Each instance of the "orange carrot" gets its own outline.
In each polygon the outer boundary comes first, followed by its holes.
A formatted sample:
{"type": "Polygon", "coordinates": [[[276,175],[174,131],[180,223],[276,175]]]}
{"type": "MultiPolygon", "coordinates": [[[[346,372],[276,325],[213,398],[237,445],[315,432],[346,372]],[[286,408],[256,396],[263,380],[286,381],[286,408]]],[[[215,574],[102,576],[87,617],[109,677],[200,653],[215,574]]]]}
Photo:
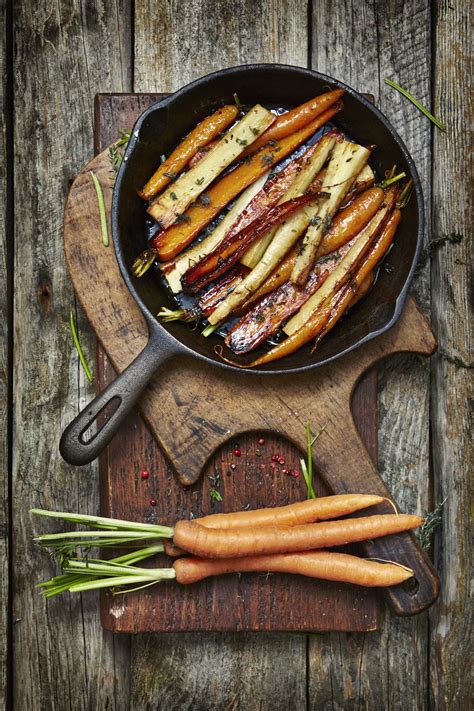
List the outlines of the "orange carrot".
{"type": "Polygon", "coordinates": [[[270,128],[265,131],[256,141],[247,148],[241,156],[244,157],[251,155],[257,150],[271,141],[278,140],[298,131],[319,116],[340,99],[346,91],[338,89],[324,93],[312,99],[277,117],[277,118],[270,128]]]}
{"type": "Polygon", "coordinates": [[[338,546],[360,541],[368,540],[417,528],[424,521],[420,516],[402,514],[398,515],[387,514],[293,526],[244,527],[236,529],[210,529],[194,521],[180,521],[175,525],[173,541],[180,548],[198,556],[210,558],[228,558],[255,555],[302,551],[310,549],[338,546]]]}
{"type": "Polygon", "coordinates": [[[287,553],[270,555],[250,556],[243,558],[231,558],[223,560],[212,560],[195,557],[188,557],[175,561],[173,566],[178,584],[191,584],[209,577],[230,573],[253,572],[264,572],[298,574],[314,578],[355,584],[367,587],[386,587],[399,584],[413,576],[412,570],[396,564],[376,562],[341,553],[322,551],[307,551],[294,554],[287,553]]]}
{"type": "MultiPolygon", "coordinates": [[[[355,494],[341,494],[295,502],[285,506],[234,512],[213,514],[195,519],[197,523],[208,528],[232,529],[251,526],[257,526],[281,525],[290,526],[299,525],[341,517],[378,504],[386,499],[377,495],[355,494]]],[[[185,552],[164,539],[164,548],[167,555],[172,556],[181,555],[185,552]]]]}
{"type": "Polygon", "coordinates": [[[236,119],[239,112],[238,107],[234,105],[226,105],[202,121],[187,135],[170,155],[159,167],[143,188],[138,194],[145,200],[149,200],[171,182],[173,176],[177,176],[199,149],[207,144],[236,119]]]}
{"type": "Polygon", "coordinates": [[[213,514],[194,520],[201,525],[210,528],[237,528],[251,526],[285,525],[289,526],[300,525],[340,517],[380,503],[386,499],[377,495],[353,494],[342,494],[295,502],[285,506],[234,512],[213,514]]]}
{"type": "Polygon", "coordinates": [[[198,204],[188,209],[183,217],[183,221],[158,234],[150,244],[150,248],[156,250],[162,262],[171,259],[181,252],[221,211],[228,203],[267,170],[291,153],[321,127],[336,113],[342,108],[342,103],[337,103],[300,130],[268,147],[260,150],[247,162],[242,163],[220,180],[206,192],[208,200],[206,205],[198,204]]]}
{"type": "Polygon", "coordinates": [[[320,341],[336,324],[348,307],[353,305],[363,297],[372,284],[374,279],[373,270],[385,254],[393,240],[399,223],[401,218],[401,212],[397,207],[391,214],[374,246],[372,247],[363,263],[360,267],[351,283],[343,289],[342,294],[336,295],[337,299],[332,302],[329,318],[326,321],[322,330],[317,335],[314,351],[320,341]],[[372,282],[369,280],[372,276],[372,282]]]}
{"type": "Polygon", "coordinates": [[[362,230],[376,213],[384,199],[384,191],[378,187],[374,187],[362,193],[348,206],[342,210],[334,217],[330,228],[322,240],[316,256],[321,257],[338,249],[362,230]]]}

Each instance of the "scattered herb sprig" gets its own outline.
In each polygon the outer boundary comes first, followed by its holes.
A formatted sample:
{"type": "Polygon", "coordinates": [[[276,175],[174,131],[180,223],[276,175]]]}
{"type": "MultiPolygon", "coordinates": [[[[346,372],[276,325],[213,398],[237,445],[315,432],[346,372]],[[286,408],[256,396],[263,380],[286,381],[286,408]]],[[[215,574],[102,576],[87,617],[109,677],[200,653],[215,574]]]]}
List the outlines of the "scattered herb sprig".
{"type": "Polygon", "coordinates": [[[98,202],[100,219],[101,227],[101,232],[102,242],[105,247],[109,247],[109,241],[107,225],[107,220],[104,199],[102,188],[98,179],[94,172],[90,170],[90,174],[93,182],[97,197],[98,202]]]}
{"type": "Polygon", "coordinates": [[[418,534],[421,547],[425,550],[429,550],[431,547],[434,532],[442,525],[442,516],[443,510],[447,497],[436,506],[434,510],[427,514],[424,522],[420,528],[418,534]]]}
{"type": "Polygon", "coordinates": [[[70,328],[75,346],[79,356],[81,364],[88,379],[90,383],[93,381],[93,377],[88,365],[81,347],[74,318],[73,312],[71,309],[70,314],[70,328]]]}
{"type": "Polygon", "coordinates": [[[435,125],[442,131],[446,131],[446,126],[440,121],[427,109],[411,94],[405,89],[395,82],[387,78],[384,80],[386,84],[400,93],[404,96],[422,112],[435,125]]]}
{"type": "Polygon", "coordinates": [[[307,447],[307,457],[306,461],[302,458],[300,461],[301,470],[307,487],[308,499],[314,499],[316,496],[313,486],[313,472],[312,449],[314,443],[327,428],[324,424],[313,438],[311,431],[311,427],[308,421],[306,425],[307,447]]]}

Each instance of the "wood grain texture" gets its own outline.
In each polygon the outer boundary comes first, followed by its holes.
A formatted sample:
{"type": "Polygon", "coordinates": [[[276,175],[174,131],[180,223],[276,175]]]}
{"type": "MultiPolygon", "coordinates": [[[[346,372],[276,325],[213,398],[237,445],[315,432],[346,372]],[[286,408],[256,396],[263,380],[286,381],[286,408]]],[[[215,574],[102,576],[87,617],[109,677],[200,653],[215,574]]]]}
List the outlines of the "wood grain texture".
{"type": "Polygon", "coordinates": [[[9,134],[9,96],[7,96],[7,54],[6,37],[9,30],[7,26],[6,5],[2,3],[0,10],[0,112],[3,130],[0,136],[0,212],[4,217],[0,237],[0,324],[0,470],[1,474],[0,485],[0,690],[0,706],[5,707],[7,703],[8,685],[8,666],[10,625],[9,614],[9,543],[8,539],[9,529],[9,444],[10,376],[10,361],[9,344],[10,340],[9,305],[10,291],[7,287],[9,279],[9,268],[11,232],[11,216],[8,212],[7,183],[11,166],[7,165],[7,154],[12,148],[6,144],[12,138],[9,134]]]}
{"type": "MultiPolygon", "coordinates": [[[[356,432],[350,413],[350,398],[357,382],[366,369],[393,352],[410,350],[430,355],[435,347],[435,340],[425,320],[410,299],[399,321],[390,331],[337,361],[319,369],[309,377],[307,373],[269,378],[229,372],[188,357],[174,355],[159,367],[138,404],[153,434],[174,466],[180,482],[187,485],[197,484],[203,468],[215,451],[232,437],[239,437],[250,431],[278,431],[303,452],[306,446],[305,420],[313,422],[324,412],[326,431],[319,444],[318,474],[333,493],[360,492],[389,495],[356,432]]],[[[100,229],[95,192],[89,175],[92,170],[102,182],[106,207],[110,209],[111,192],[108,150],[86,165],[72,185],[66,204],[64,233],[66,260],[76,292],[90,321],[115,367],[121,372],[146,344],[149,335],[138,306],[124,284],[111,245],[107,248],[97,239],[100,229]]],[[[318,606],[309,603],[311,581],[275,577],[269,586],[270,594],[262,597],[257,609],[251,603],[257,596],[256,582],[251,583],[241,611],[213,619],[211,629],[273,629],[308,630],[360,628],[355,615],[346,617],[332,600],[334,619],[318,611],[318,606]],[[282,611],[272,616],[272,595],[279,596],[282,611]],[[293,598],[295,602],[290,615],[285,601],[293,598]]],[[[211,623],[202,605],[189,593],[194,614],[189,614],[184,604],[178,617],[179,592],[170,586],[161,586],[152,595],[152,606],[159,597],[162,614],[156,616],[139,598],[128,606],[114,629],[176,631],[208,628],[211,623]]],[[[385,593],[397,614],[414,614],[430,604],[436,596],[437,583],[428,562],[413,546],[413,539],[408,536],[393,536],[365,547],[371,557],[398,561],[412,568],[419,584],[417,593],[403,597],[401,591],[391,590],[385,593]]],[[[105,474],[108,506],[118,518],[143,518],[144,512],[136,511],[134,486],[120,488],[118,472],[128,473],[137,444],[130,441],[130,455],[122,435],[112,448],[121,453],[114,467],[106,467],[105,474]]],[[[224,480],[223,495],[227,510],[237,510],[244,505],[261,506],[269,501],[278,502],[274,483],[268,488],[260,481],[245,480],[236,492],[234,483],[224,480]]],[[[205,504],[197,508],[175,486],[157,520],[173,523],[175,519],[208,513],[205,504]]],[[[217,581],[212,587],[215,608],[221,608],[220,597],[229,597],[223,583],[217,581]]],[[[164,501],[163,481],[157,480],[157,502],[164,501]]],[[[203,584],[200,595],[208,599],[207,587],[203,584]]],[[[105,624],[114,628],[115,614],[105,624]]],[[[370,630],[372,623],[364,612],[370,630]]]]}
{"type": "Polygon", "coordinates": [[[472,648],[472,605],[470,601],[470,559],[472,551],[469,531],[471,526],[469,503],[472,499],[472,479],[473,451],[470,424],[469,398],[472,394],[472,330],[468,325],[472,320],[469,301],[472,229],[472,192],[467,179],[472,170],[466,130],[473,113],[469,95],[470,59],[470,16],[468,4],[461,1],[438,4],[435,60],[437,69],[435,78],[434,111],[445,119],[448,129],[446,134],[434,130],[433,177],[433,239],[447,238],[445,245],[432,254],[432,315],[441,336],[439,354],[434,358],[431,393],[432,401],[432,441],[434,484],[434,500],[437,504],[445,499],[442,531],[436,535],[435,559],[443,575],[443,582],[440,603],[430,616],[430,695],[433,708],[444,709],[468,708],[473,696],[472,679],[464,663],[472,648]],[[466,176],[466,181],[459,181],[460,176],[466,176]]]}
{"type": "MultiPolygon", "coordinates": [[[[150,0],[137,0],[135,4],[135,65],[134,91],[171,91],[204,73],[224,67],[254,61],[281,61],[306,66],[309,37],[307,31],[307,3],[302,0],[247,0],[237,3],[226,0],[218,3],[200,0],[187,3],[155,3],[150,0]],[[167,25],[172,31],[162,32],[167,25]]],[[[262,710],[292,704],[291,688],[284,692],[268,683],[269,673],[271,679],[286,678],[289,667],[298,689],[306,688],[306,638],[302,635],[295,636],[291,649],[282,645],[279,636],[269,635],[259,640],[257,654],[254,638],[245,636],[239,643],[234,634],[225,634],[219,640],[219,650],[210,652],[222,671],[232,671],[235,688],[240,688],[251,677],[254,696],[260,688],[267,690],[267,694],[255,699],[262,710]],[[240,644],[239,655],[247,660],[247,666],[239,666],[234,651],[236,643],[240,644]]],[[[195,699],[197,708],[221,708],[225,687],[215,682],[213,667],[208,664],[204,654],[193,655],[193,664],[181,667],[179,683],[183,694],[189,696],[188,707],[192,709],[195,699]]],[[[142,678],[143,667],[158,675],[168,668],[167,657],[157,651],[150,666],[140,641],[133,639],[132,644],[132,671],[134,678],[142,678]]],[[[135,685],[131,693],[131,706],[150,706],[157,695],[152,687],[143,685],[142,691],[135,685]]],[[[250,689],[241,704],[234,704],[234,708],[252,708],[254,698],[250,689]]],[[[183,653],[183,646],[177,637],[172,645],[177,654],[183,653]]],[[[163,644],[163,637],[158,637],[157,648],[163,644]]],[[[212,637],[205,649],[212,650],[212,637]]],[[[169,704],[172,692],[166,697],[169,704]]]]}
{"type": "Polygon", "coordinates": [[[110,705],[125,708],[119,680],[127,681],[125,651],[115,652],[113,641],[99,629],[95,597],[44,602],[33,585],[52,574],[56,567],[32,544],[32,534],[49,526],[45,522],[31,521],[29,506],[92,511],[98,510],[97,466],[75,470],[62,462],[56,447],[65,422],[75,415],[91,396],[92,388],[86,380],[70,337],[68,322],[70,309],[74,308],[87,358],[93,363],[93,337],[80,311],[75,309],[73,292],[65,269],[62,240],[63,206],[69,182],[92,150],[93,96],[99,89],[121,90],[130,88],[130,12],[127,2],[77,2],[73,0],[57,3],[17,3],[14,16],[15,46],[14,81],[15,106],[15,193],[18,197],[15,218],[14,360],[13,461],[13,553],[16,563],[14,573],[14,708],[86,709],[110,705]]]}
{"type": "MultiPolygon", "coordinates": [[[[422,102],[430,103],[430,2],[382,3],[364,2],[335,3],[319,0],[313,4],[313,40],[312,67],[342,79],[355,88],[373,93],[377,104],[388,116],[413,155],[422,180],[429,228],[430,196],[430,124],[405,100],[382,83],[385,77],[392,78],[411,89],[422,102]]],[[[380,632],[375,635],[362,635],[354,639],[336,633],[331,640],[315,637],[310,641],[310,694],[315,706],[334,703],[348,709],[356,705],[362,708],[397,708],[401,698],[413,697],[415,708],[425,708],[427,695],[427,616],[402,621],[388,615],[380,632]],[[382,647],[385,657],[382,674],[380,670],[380,651],[382,647]]],[[[429,506],[429,368],[412,355],[393,356],[380,370],[379,419],[379,469],[397,499],[406,510],[427,510],[429,506]]],[[[422,307],[429,314],[428,276],[419,277],[414,292],[422,307]]]]}

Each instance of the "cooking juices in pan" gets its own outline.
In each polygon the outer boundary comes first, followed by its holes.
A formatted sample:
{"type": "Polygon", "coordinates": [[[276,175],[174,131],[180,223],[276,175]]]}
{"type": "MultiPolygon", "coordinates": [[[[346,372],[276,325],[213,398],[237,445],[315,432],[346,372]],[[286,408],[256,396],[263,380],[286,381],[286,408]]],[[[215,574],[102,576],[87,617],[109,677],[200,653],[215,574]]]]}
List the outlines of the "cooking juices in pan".
{"type": "Polygon", "coordinates": [[[145,186],[137,186],[139,194],[148,201],[145,231],[149,247],[134,262],[133,271],[138,278],[154,263],[156,275],[177,306],[176,312],[164,310],[162,316],[169,320],[176,318],[204,324],[203,337],[215,332],[224,339],[225,346],[216,346],[223,359],[241,367],[253,367],[284,357],[312,341],[313,350],[338,321],[373,285],[381,262],[392,244],[401,215],[397,205],[399,192],[393,172],[379,186],[369,163],[372,147],[358,145],[330,122],[342,107],[343,90],[328,91],[294,109],[226,105],[197,125],[162,163],[145,186]],[[257,357],[244,364],[237,357],[258,349],[257,357]]]}

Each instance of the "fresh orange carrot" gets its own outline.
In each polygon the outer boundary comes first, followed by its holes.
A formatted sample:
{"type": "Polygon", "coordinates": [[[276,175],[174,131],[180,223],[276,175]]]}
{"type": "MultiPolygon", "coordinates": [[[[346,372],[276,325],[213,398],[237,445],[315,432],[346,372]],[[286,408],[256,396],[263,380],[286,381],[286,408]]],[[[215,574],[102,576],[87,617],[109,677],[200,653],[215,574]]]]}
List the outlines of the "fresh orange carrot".
{"type": "Polygon", "coordinates": [[[402,514],[396,515],[389,514],[293,526],[246,527],[227,529],[214,529],[208,528],[194,521],[180,521],[175,525],[173,541],[175,545],[195,555],[210,558],[228,558],[254,555],[292,552],[343,545],[360,541],[368,540],[409,530],[420,526],[423,520],[420,516],[402,514]]]}
{"type": "MultiPolygon", "coordinates": [[[[356,494],[341,494],[295,502],[286,506],[265,508],[245,511],[213,514],[193,520],[208,528],[232,529],[251,526],[257,526],[281,525],[290,526],[299,525],[341,517],[376,505],[384,501],[384,497],[378,495],[356,494]]],[[[181,555],[185,552],[164,539],[165,552],[170,556],[181,555]]]]}
{"type": "Polygon", "coordinates": [[[265,131],[255,142],[246,149],[242,155],[244,157],[251,155],[257,150],[271,141],[279,140],[288,136],[298,131],[319,116],[339,100],[344,95],[345,91],[341,89],[337,89],[329,92],[324,93],[312,99],[277,117],[277,118],[270,128],[265,131]]]}
{"type": "Polygon", "coordinates": [[[143,188],[138,194],[145,200],[149,200],[157,194],[177,176],[199,149],[206,145],[235,120],[239,112],[238,106],[233,105],[226,105],[202,121],[187,135],[170,155],[159,167],[143,188]]]}
{"type": "Polygon", "coordinates": [[[285,525],[290,526],[299,525],[341,517],[378,504],[386,499],[377,495],[355,494],[342,494],[295,502],[285,506],[234,512],[213,514],[195,519],[200,525],[211,528],[237,528],[251,526],[285,525]]]}
{"type": "Polygon", "coordinates": [[[375,214],[381,205],[384,199],[384,191],[378,187],[374,187],[362,193],[348,206],[336,214],[328,231],[323,237],[317,253],[317,257],[321,257],[338,249],[363,229],[375,214]]]}
{"type": "Polygon", "coordinates": [[[199,234],[228,203],[261,175],[278,162],[291,153],[321,127],[336,113],[342,108],[342,103],[336,103],[329,109],[298,131],[268,147],[263,148],[250,158],[250,160],[239,165],[208,190],[206,205],[197,204],[186,211],[181,222],[160,233],[151,242],[148,248],[156,250],[161,260],[166,261],[176,256],[199,234]]]}
{"type": "Polygon", "coordinates": [[[187,553],[183,549],[179,548],[172,543],[172,541],[163,538],[163,547],[164,553],[170,557],[174,557],[181,556],[187,553]]]}
{"type": "Polygon", "coordinates": [[[366,587],[386,587],[399,584],[413,576],[412,571],[406,567],[392,563],[383,563],[372,561],[341,553],[322,551],[304,551],[306,552],[253,556],[220,560],[212,560],[195,557],[188,557],[175,561],[173,565],[178,583],[191,584],[212,576],[233,573],[249,572],[298,574],[308,577],[354,584],[366,587]]]}

